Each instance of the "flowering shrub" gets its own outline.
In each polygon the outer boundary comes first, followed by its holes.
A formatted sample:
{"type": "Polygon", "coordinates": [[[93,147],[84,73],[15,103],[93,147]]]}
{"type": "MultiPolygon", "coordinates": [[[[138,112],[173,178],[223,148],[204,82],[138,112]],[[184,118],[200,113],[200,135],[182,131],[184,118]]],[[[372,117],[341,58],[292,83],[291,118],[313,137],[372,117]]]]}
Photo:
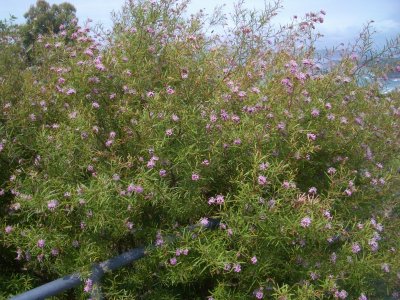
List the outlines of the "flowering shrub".
{"type": "MultiPolygon", "coordinates": [[[[2,262],[8,272],[0,282],[4,296],[18,293],[66,274],[81,271],[88,275],[91,265],[138,246],[155,245],[143,260],[105,277],[101,284],[108,299],[365,299],[378,299],[388,292],[398,298],[400,278],[398,189],[400,93],[381,95],[377,84],[358,85],[357,75],[369,59],[365,39],[358,40],[352,49],[343,50],[341,60],[326,71],[322,70],[314,49],[314,27],[323,21],[325,12],[311,13],[278,30],[271,27],[269,22],[280,6],[278,2],[259,14],[248,13],[241,5],[236,6],[233,29],[226,29],[224,16],[217,13],[208,18],[202,13],[185,18],[186,1],[129,1],[115,18],[112,32],[96,36],[87,24],[80,28],[75,21],[56,35],[39,37],[31,54],[31,65],[9,73],[2,67],[0,83],[1,119],[0,135],[2,228],[2,262]],[[187,231],[187,225],[198,223],[206,226],[211,219],[219,219],[219,227],[212,231],[199,227],[187,231]],[[226,33],[220,37],[207,31],[205,20],[226,33]]],[[[94,283],[87,278],[84,287],[64,295],[67,299],[88,297],[94,283]]],[[[399,49],[393,42],[388,48],[393,53],[399,49]]]]}

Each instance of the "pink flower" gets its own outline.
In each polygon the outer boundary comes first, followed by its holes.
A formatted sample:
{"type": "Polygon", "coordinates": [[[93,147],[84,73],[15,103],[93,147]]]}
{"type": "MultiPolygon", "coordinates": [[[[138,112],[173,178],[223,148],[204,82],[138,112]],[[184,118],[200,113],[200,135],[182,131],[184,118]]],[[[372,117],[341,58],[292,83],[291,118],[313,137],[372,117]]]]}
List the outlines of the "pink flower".
{"type": "Polygon", "coordinates": [[[217,120],[217,115],[213,114],[211,114],[210,117],[210,122],[215,123],[217,120]]]}
{"type": "Polygon", "coordinates": [[[160,231],[158,231],[156,235],[155,247],[156,246],[160,246],[164,244],[164,241],[160,231]]]}
{"type": "Polygon", "coordinates": [[[173,129],[167,129],[165,133],[166,133],[167,136],[172,136],[173,134],[173,129]]]}
{"type": "Polygon", "coordinates": [[[114,139],[116,137],[116,133],[113,131],[111,131],[109,135],[110,140],[111,139],[114,139]]]}
{"type": "Polygon", "coordinates": [[[227,271],[229,271],[231,268],[231,264],[227,263],[224,265],[224,270],[227,271]]]}
{"type": "Polygon", "coordinates": [[[385,263],[383,263],[381,267],[381,268],[385,273],[389,273],[390,272],[390,268],[389,264],[385,263]]]}
{"type": "Polygon", "coordinates": [[[105,71],[106,69],[106,67],[100,62],[99,62],[95,64],[96,69],[98,69],[100,71],[105,71]]]}
{"type": "Polygon", "coordinates": [[[169,260],[171,265],[173,266],[177,264],[177,260],[176,257],[174,257],[169,260]]]}
{"type": "Polygon", "coordinates": [[[319,276],[316,272],[312,272],[311,271],[310,276],[312,280],[316,280],[320,277],[319,276]]]}
{"type": "Polygon", "coordinates": [[[285,78],[281,80],[281,84],[285,87],[286,87],[287,92],[290,93],[293,91],[293,85],[289,78],[285,78]]]}
{"type": "Polygon", "coordinates": [[[332,217],[330,211],[326,210],[323,212],[324,217],[328,219],[328,220],[332,219],[332,217]]]}
{"type": "Polygon", "coordinates": [[[70,113],[69,116],[70,119],[75,119],[77,116],[78,112],[76,111],[74,111],[70,113]]]}
{"type": "Polygon", "coordinates": [[[175,90],[169,86],[168,88],[167,86],[166,92],[167,90],[167,94],[171,95],[175,93],[175,90]]]}
{"type": "Polygon", "coordinates": [[[264,294],[263,293],[262,289],[259,289],[254,292],[254,297],[255,295],[256,299],[263,299],[264,294]]]}
{"type": "Polygon", "coordinates": [[[315,117],[319,116],[320,112],[318,109],[314,108],[313,108],[311,112],[311,114],[314,118],[315,117]]]}
{"type": "Polygon", "coordinates": [[[306,217],[302,219],[300,223],[300,225],[304,228],[306,228],[310,226],[311,224],[311,219],[310,217],[306,217]]]}
{"type": "Polygon", "coordinates": [[[204,226],[207,226],[209,223],[208,218],[201,218],[200,220],[200,224],[204,226]]]}
{"type": "Polygon", "coordinates": [[[238,273],[241,272],[241,268],[240,264],[234,264],[233,267],[234,272],[238,273]]]}
{"type": "Polygon", "coordinates": [[[155,96],[155,92],[153,91],[148,91],[146,95],[148,95],[146,96],[150,98],[155,96]]]}
{"type": "Polygon", "coordinates": [[[240,121],[240,117],[236,115],[232,115],[231,118],[231,120],[235,123],[239,123],[240,121]]]}
{"type": "Polygon", "coordinates": [[[329,169],[328,167],[327,173],[330,175],[332,175],[336,173],[336,169],[332,167],[330,167],[329,169]]]}
{"type": "Polygon", "coordinates": [[[340,299],[344,299],[347,298],[348,294],[345,290],[341,290],[340,292],[338,291],[335,292],[335,297],[340,299]]]}
{"type": "Polygon", "coordinates": [[[49,202],[48,200],[48,205],[47,205],[49,210],[54,211],[58,204],[58,201],[56,200],[50,200],[49,202]]]}
{"type": "Polygon", "coordinates": [[[159,175],[162,177],[165,177],[167,174],[166,170],[163,169],[159,171],[159,175]]]}
{"type": "Polygon", "coordinates": [[[134,229],[133,228],[133,223],[128,221],[129,222],[126,222],[125,226],[130,230],[134,229]]]}
{"type": "Polygon", "coordinates": [[[90,279],[89,279],[85,280],[85,282],[84,291],[88,293],[92,290],[93,286],[93,281],[90,279]]]}
{"type": "Polygon", "coordinates": [[[239,138],[235,139],[233,143],[236,145],[240,145],[241,144],[241,140],[242,139],[239,138]]]}
{"type": "Polygon", "coordinates": [[[45,245],[45,240],[41,239],[39,239],[37,243],[37,245],[39,248],[43,248],[45,245]]]}
{"type": "Polygon", "coordinates": [[[242,98],[246,97],[246,92],[244,91],[239,91],[238,94],[239,97],[242,98]]]}
{"type": "Polygon", "coordinates": [[[266,185],[267,183],[267,178],[264,176],[260,175],[259,177],[258,175],[258,184],[261,185],[266,185]]]}
{"type": "Polygon", "coordinates": [[[193,181],[198,181],[200,179],[200,175],[195,173],[193,173],[191,177],[193,181]]]}
{"type": "Polygon", "coordinates": [[[87,56],[93,57],[93,55],[94,55],[92,50],[88,48],[84,51],[84,54],[89,55],[87,56]]]}
{"type": "Polygon", "coordinates": [[[214,197],[210,197],[208,200],[208,204],[211,205],[213,204],[222,205],[224,204],[224,196],[222,195],[218,195],[214,197]]]}
{"type": "Polygon", "coordinates": [[[214,197],[210,197],[208,200],[208,204],[210,205],[214,204],[216,200],[215,199],[214,197]]]}
{"type": "Polygon", "coordinates": [[[353,243],[351,249],[351,251],[355,254],[361,251],[361,247],[360,247],[359,243],[353,243]]]}
{"type": "Polygon", "coordinates": [[[222,205],[224,202],[224,196],[222,195],[217,195],[215,199],[215,202],[220,205],[222,205]]]}
{"type": "Polygon", "coordinates": [[[313,195],[317,194],[317,188],[315,187],[311,187],[308,192],[308,193],[313,195]]]}
{"type": "Polygon", "coordinates": [[[308,66],[313,66],[314,64],[314,62],[310,59],[303,59],[302,61],[303,65],[308,66]]]}
{"type": "Polygon", "coordinates": [[[76,90],[72,88],[69,88],[66,93],[68,95],[76,94],[76,90]]]}
{"type": "Polygon", "coordinates": [[[150,159],[147,163],[147,168],[151,169],[155,167],[156,164],[156,160],[152,159],[150,159]]]}
{"type": "Polygon", "coordinates": [[[133,192],[138,194],[143,193],[144,190],[142,186],[138,185],[135,185],[133,188],[133,192]]]}
{"type": "Polygon", "coordinates": [[[5,228],[5,232],[8,234],[12,232],[13,228],[12,226],[6,226],[5,228]]]}
{"type": "Polygon", "coordinates": [[[277,128],[280,130],[284,130],[286,126],[286,124],[282,122],[280,122],[279,124],[278,122],[277,128]]]}
{"type": "Polygon", "coordinates": [[[358,299],[359,300],[368,300],[368,299],[364,293],[362,293],[358,299]]]}
{"type": "Polygon", "coordinates": [[[282,184],[282,187],[286,189],[289,189],[290,187],[290,183],[289,182],[285,180],[282,184]]]}
{"type": "Polygon", "coordinates": [[[344,192],[347,196],[351,196],[352,195],[352,191],[350,189],[346,189],[344,192]]]}
{"type": "Polygon", "coordinates": [[[254,264],[258,263],[256,262],[258,261],[256,256],[253,256],[251,259],[251,263],[254,264]]]}
{"type": "Polygon", "coordinates": [[[315,141],[317,137],[316,134],[311,133],[307,133],[307,138],[312,141],[315,141]]]}
{"type": "Polygon", "coordinates": [[[376,252],[378,250],[379,246],[379,245],[375,238],[372,238],[368,243],[371,249],[371,251],[376,252]]]}
{"type": "Polygon", "coordinates": [[[44,254],[42,253],[38,255],[37,256],[37,260],[40,262],[42,262],[44,257],[44,254]]]}
{"type": "Polygon", "coordinates": [[[202,163],[202,165],[207,166],[209,166],[209,161],[207,160],[203,160],[202,163]]]}

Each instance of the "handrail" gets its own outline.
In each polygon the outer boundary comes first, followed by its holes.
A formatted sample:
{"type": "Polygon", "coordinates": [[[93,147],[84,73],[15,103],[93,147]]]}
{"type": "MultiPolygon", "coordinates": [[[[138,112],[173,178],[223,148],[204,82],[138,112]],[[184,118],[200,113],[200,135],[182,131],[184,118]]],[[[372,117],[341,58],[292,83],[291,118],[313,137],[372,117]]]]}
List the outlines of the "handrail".
{"type": "MultiPolygon", "coordinates": [[[[99,282],[106,272],[116,270],[144,257],[146,254],[145,248],[142,247],[131,250],[93,266],[90,278],[93,284],[93,288],[91,292],[91,298],[96,300],[103,299],[99,284],[99,282]]],[[[18,295],[12,297],[10,300],[39,300],[56,295],[64,291],[75,287],[83,283],[84,280],[82,275],[78,273],[74,273],[55,280],[18,295]]],[[[185,229],[190,231],[198,227],[203,227],[207,229],[213,229],[219,226],[219,219],[208,219],[208,223],[205,225],[197,224],[186,227],[185,229]]],[[[170,236],[170,239],[174,240],[175,236],[170,236]]]]}

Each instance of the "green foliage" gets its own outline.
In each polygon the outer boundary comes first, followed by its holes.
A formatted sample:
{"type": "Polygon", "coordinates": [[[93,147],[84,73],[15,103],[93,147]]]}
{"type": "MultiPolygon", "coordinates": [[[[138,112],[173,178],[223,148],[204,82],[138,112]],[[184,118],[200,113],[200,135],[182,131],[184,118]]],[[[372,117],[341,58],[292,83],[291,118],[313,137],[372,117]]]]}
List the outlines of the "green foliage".
{"type": "Polygon", "coordinates": [[[40,36],[48,34],[56,34],[63,30],[63,27],[68,27],[71,22],[76,18],[75,14],[76,10],[74,6],[68,2],[64,2],[60,4],[55,4],[51,5],[44,0],[37,0],[36,5],[32,5],[28,11],[24,15],[27,23],[22,28],[22,33],[24,46],[29,50],[33,45],[36,39],[40,36]]]}
{"type": "MultiPolygon", "coordinates": [[[[400,271],[398,193],[400,93],[381,94],[376,83],[365,86],[357,85],[357,67],[365,68],[362,56],[370,50],[367,37],[359,53],[343,50],[341,60],[323,73],[313,45],[317,36],[313,28],[323,19],[323,12],[309,14],[284,28],[274,29],[269,22],[280,7],[279,1],[259,14],[247,11],[239,4],[233,17],[234,26],[222,37],[207,32],[207,21],[217,27],[225,23],[225,17],[217,13],[209,18],[202,13],[185,18],[186,1],[164,0],[160,1],[128,1],[114,19],[113,32],[102,36],[102,44],[92,37],[88,24],[83,29],[70,20],[75,10],[69,5],[51,6],[42,0],[26,14],[35,45],[30,54],[35,65],[27,67],[12,53],[22,46],[2,40],[0,53],[1,163],[1,264],[10,275],[2,278],[0,288],[4,297],[79,270],[87,277],[91,265],[135,247],[150,245],[147,256],[130,267],[106,275],[101,285],[107,299],[299,299],[357,299],[363,293],[371,299],[381,299],[387,294],[398,292],[398,275],[400,271]],[[220,219],[220,226],[212,232],[200,226],[188,231],[189,224],[207,222],[209,218],[220,219]],[[8,60],[16,61],[7,71],[8,60]],[[55,33],[36,39],[38,34],[55,33]],[[62,22],[66,30],[57,31],[62,22]]],[[[59,297],[82,299],[88,296],[81,288],[59,297]]],[[[398,45],[392,43],[387,53],[398,53],[398,45]]],[[[14,27],[1,23],[8,36],[14,27]]]]}

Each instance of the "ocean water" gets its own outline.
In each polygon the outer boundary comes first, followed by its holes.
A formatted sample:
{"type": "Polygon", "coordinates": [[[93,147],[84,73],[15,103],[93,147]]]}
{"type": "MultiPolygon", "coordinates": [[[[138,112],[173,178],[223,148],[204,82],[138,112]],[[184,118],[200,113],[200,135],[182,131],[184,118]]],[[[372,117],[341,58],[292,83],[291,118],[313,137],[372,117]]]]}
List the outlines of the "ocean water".
{"type": "Polygon", "coordinates": [[[381,89],[384,94],[385,92],[385,94],[395,90],[400,90],[400,72],[394,72],[388,74],[388,79],[384,81],[382,81],[382,87],[381,89]]]}
{"type": "MultiPolygon", "coordinates": [[[[366,71],[358,78],[359,85],[363,85],[374,82],[376,79],[378,82],[380,87],[380,91],[384,94],[386,94],[396,90],[400,91],[400,72],[396,71],[393,71],[387,74],[386,75],[386,79],[381,78],[377,79],[368,70],[364,70],[366,71]]],[[[329,70],[329,63],[325,63],[327,64],[322,65],[322,69],[325,70],[329,70]]],[[[386,68],[387,65],[384,65],[381,67],[386,68]]]]}
{"type": "MultiPolygon", "coordinates": [[[[394,70],[386,74],[386,79],[378,79],[378,82],[380,86],[380,91],[384,94],[397,90],[400,90],[400,72],[395,70],[396,66],[400,65],[400,55],[390,58],[384,58],[379,60],[378,64],[382,66],[383,70],[389,67],[394,70]]],[[[328,70],[334,65],[340,62],[342,57],[342,53],[338,51],[336,52],[330,52],[326,50],[316,50],[316,57],[319,65],[323,72],[328,70]]],[[[367,84],[375,81],[376,79],[369,71],[367,66],[363,73],[358,80],[361,85],[367,84]]]]}

